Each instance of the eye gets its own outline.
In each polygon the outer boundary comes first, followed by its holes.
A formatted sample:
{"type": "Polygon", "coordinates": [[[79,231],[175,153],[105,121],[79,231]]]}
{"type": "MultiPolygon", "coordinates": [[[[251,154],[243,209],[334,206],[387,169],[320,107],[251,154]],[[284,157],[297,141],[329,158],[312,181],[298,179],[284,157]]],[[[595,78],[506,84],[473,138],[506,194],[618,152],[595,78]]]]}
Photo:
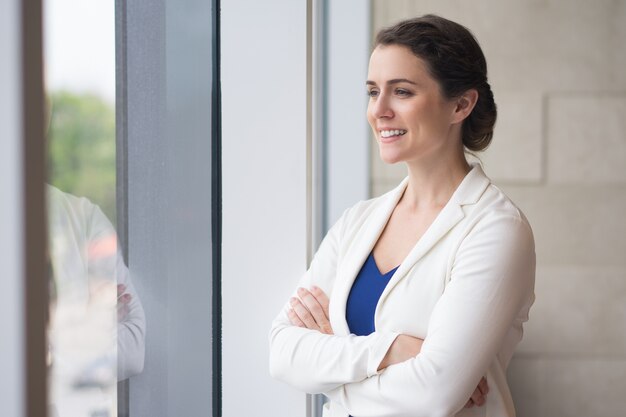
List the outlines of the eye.
{"type": "Polygon", "coordinates": [[[413,93],[408,90],[402,88],[398,88],[395,90],[395,94],[401,97],[409,97],[413,95],[413,93]]]}
{"type": "Polygon", "coordinates": [[[371,98],[377,97],[379,94],[378,90],[374,89],[372,89],[367,91],[367,95],[371,98]]]}

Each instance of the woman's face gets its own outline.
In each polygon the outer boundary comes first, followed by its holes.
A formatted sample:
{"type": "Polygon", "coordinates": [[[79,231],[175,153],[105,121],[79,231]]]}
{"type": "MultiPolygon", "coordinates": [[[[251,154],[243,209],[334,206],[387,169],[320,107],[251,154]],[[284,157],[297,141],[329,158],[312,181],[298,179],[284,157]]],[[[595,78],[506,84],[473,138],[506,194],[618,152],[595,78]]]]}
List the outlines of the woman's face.
{"type": "Polygon", "coordinates": [[[369,100],[367,114],[368,120],[378,144],[382,160],[388,163],[422,161],[426,158],[435,158],[444,151],[457,151],[460,144],[460,125],[455,118],[456,101],[447,99],[441,94],[438,82],[429,74],[425,61],[415,56],[407,47],[396,45],[379,45],[373,52],[370,59],[367,85],[369,100]]]}

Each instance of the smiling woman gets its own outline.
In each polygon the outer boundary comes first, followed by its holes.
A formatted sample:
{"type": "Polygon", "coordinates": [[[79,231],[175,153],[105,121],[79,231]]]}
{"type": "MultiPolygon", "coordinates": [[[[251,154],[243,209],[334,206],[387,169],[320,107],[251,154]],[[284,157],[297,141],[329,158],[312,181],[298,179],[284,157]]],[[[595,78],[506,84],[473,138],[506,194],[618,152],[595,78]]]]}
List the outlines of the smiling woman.
{"type": "Polygon", "coordinates": [[[438,83],[430,74],[426,62],[416,56],[406,47],[398,45],[379,45],[372,54],[367,84],[370,98],[367,115],[375,137],[379,142],[381,159],[387,163],[394,163],[403,161],[421,163],[434,158],[448,158],[450,153],[454,154],[455,159],[463,158],[463,148],[456,143],[456,135],[450,135],[450,128],[460,128],[460,123],[474,107],[477,95],[475,90],[468,91],[462,96],[462,100],[448,99],[442,95],[438,83]]]}
{"type": "Polygon", "coordinates": [[[487,79],[487,64],[483,53],[476,40],[466,28],[448,20],[437,20],[435,16],[423,16],[421,25],[416,25],[410,20],[380,31],[376,40],[377,49],[387,46],[405,47],[416,58],[422,62],[422,73],[417,75],[422,80],[432,77],[439,88],[440,94],[447,99],[457,99],[470,92],[475,103],[462,126],[462,141],[465,148],[472,151],[481,151],[486,149],[491,141],[497,113],[492,91],[487,79]],[[478,95],[473,97],[474,92],[478,95]]]}
{"type": "Polygon", "coordinates": [[[505,372],[534,298],[535,255],[533,233],[523,213],[489,180],[479,165],[468,164],[464,151],[485,149],[491,140],[497,112],[487,79],[486,61],[475,39],[465,27],[437,16],[429,15],[402,22],[379,33],[370,61],[367,85],[370,99],[367,114],[384,163],[404,162],[409,175],[398,187],[381,197],[360,202],[347,210],[329,232],[289,301],[273,323],[271,333],[270,367],[272,375],[306,392],[325,393],[332,400],[326,407],[326,416],[387,416],[516,415],[505,376],[505,372]]]}

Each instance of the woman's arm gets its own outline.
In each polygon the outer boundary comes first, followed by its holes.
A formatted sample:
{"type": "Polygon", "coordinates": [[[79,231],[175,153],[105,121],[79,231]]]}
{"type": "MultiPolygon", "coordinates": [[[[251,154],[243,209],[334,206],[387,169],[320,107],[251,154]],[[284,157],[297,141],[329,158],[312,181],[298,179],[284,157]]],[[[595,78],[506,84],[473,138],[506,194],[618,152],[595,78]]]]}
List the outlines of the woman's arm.
{"type": "Polygon", "coordinates": [[[129,271],[123,260],[120,248],[118,247],[115,229],[106,216],[97,205],[89,202],[85,199],[80,199],[85,209],[86,234],[88,234],[89,252],[97,252],[97,245],[113,244],[113,248],[108,250],[113,252],[104,260],[96,256],[89,256],[88,268],[90,276],[103,276],[117,284],[118,293],[117,330],[116,334],[117,346],[117,380],[123,380],[142,372],[144,368],[146,320],[145,313],[138,294],[132,282],[129,271]]]}
{"type": "MultiPolygon", "coordinates": [[[[318,286],[314,286],[309,290],[301,287],[297,289],[298,298],[293,297],[290,301],[291,308],[287,312],[290,321],[292,325],[320,332],[326,334],[334,334],[329,317],[329,300],[326,294],[318,286]]],[[[403,362],[416,356],[420,352],[423,341],[423,339],[401,334],[396,337],[379,364],[377,370],[381,371],[391,365],[403,362]]]]}
{"type": "MultiPolygon", "coordinates": [[[[291,309],[287,312],[292,325],[318,331],[325,334],[334,334],[329,319],[329,299],[319,287],[313,286],[310,291],[304,288],[298,288],[297,293],[300,298],[292,298],[291,303],[291,309]]],[[[415,358],[419,354],[424,340],[407,335],[400,334],[393,342],[379,366],[379,371],[390,366],[415,358]]],[[[475,405],[482,406],[489,389],[486,379],[483,377],[464,406],[469,408],[475,405]]]]}
{"type": "Polygon", "coordinates": [[[144,367],[145,349],[146,317],[138,294],[131,280],[129,272],[122,259],[121,254],[118,254],[117,281],[122,288],[123,296],[127,296],[127,301],[122,312],[118,314],[117,335],[117,377],[119,381],[129,378],[142,372],[144,367]]]}
{"type": "Polygon", "coordinates": [[[353,415],[383,417],[406,416],[451,416],[462,408],[477,384],[497,355],[508,332],[518,313],[532,298],[534,283],[535,257],[532,233],[527,223],[518,217],[493,214],[487,219],[483,219],[466,238],[458,251],[450,282],[434,309],[429,324],[428,333],[420,352],[415,358],[389,367],[383,372],[359,382],[346,384],[324,394],[340,404],[353,415]]]}
{"type": "MultiPolygon", "coordinates": [[[[292,305],[288,302],[273,322],[270,334],[270,375],[306,392],[317,393],[334,389],[348,383],[359,381],[377,374],[380,363],[398,334],[391,332],[375,332],[368,336],[338,336],[292,325],[287,314],[292,305]]],[[[311,288],[314,284],[330,295],[335,279],[339,246],[348,211],[346,212],[327,234],[316,254],[308,270],[300,280],[297,287],[311,288]]],[[[298,297],[295,291],[292,297],[298,297]]]]}

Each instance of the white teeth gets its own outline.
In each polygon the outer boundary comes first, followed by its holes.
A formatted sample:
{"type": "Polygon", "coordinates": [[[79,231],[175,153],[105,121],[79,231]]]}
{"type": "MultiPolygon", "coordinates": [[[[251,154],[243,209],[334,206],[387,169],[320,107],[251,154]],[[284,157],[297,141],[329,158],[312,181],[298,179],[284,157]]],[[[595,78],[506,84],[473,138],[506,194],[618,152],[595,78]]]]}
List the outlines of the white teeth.
{"type": "Polygon", "coordinates": [[[385,138],[393,136],[399,136],[403,135],[408,131],[404,130],[381,130],[380,133],[383,138],[385,138]]]}

